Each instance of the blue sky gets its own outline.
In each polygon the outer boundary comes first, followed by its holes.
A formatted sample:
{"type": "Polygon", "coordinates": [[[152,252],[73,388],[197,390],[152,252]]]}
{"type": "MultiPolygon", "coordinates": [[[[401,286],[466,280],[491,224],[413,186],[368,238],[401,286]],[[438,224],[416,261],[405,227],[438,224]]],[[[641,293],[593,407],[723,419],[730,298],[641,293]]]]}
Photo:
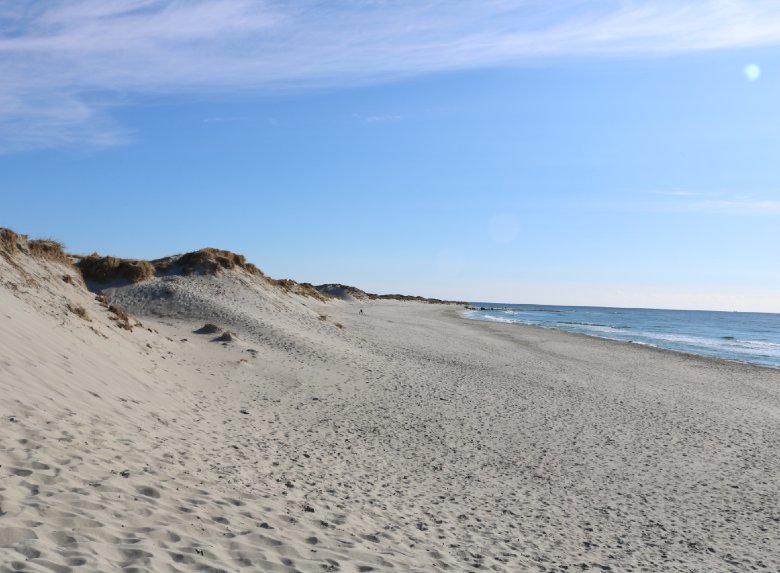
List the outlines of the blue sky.
{"type": "Polygon", "coordinates": [[[780,311],[780,170],[780,5],[762,1],[632,2],[507,2],[298,2],[135,0],[119,2],[75,1],[0,6],[0,226],[64,241],[71,251],[151,258],[210,245],[242,252],[272,276],[315,282],[345,282],[368,290],[508,302],[780,311]]]}

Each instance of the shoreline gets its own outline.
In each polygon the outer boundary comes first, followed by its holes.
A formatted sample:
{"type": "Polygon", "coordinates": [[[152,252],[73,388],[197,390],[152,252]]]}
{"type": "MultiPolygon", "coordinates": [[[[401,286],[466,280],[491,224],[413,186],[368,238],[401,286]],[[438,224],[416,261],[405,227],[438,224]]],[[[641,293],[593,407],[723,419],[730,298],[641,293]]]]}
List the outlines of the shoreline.
{"type": "Polygon", "coordinates": [[[580,336],[624,344],[683,355],[698,358],[702,358],[736,364],[753,366],[759,368],[780,371],[780,365],[776,366],[743,360],[733,359],[669,348],[644,342],[622,340],[601,335],[568,330],[554,326],[546,326],[539,324],[528,324],[520,322],[506,322],[486,320],[478,318],[470,318],[462,314],[461,318],[468,321],[478,322],[498,325],[501,324],[511,327],[537,328],[549,331],[554,331],[577,336],[580,336]]]}

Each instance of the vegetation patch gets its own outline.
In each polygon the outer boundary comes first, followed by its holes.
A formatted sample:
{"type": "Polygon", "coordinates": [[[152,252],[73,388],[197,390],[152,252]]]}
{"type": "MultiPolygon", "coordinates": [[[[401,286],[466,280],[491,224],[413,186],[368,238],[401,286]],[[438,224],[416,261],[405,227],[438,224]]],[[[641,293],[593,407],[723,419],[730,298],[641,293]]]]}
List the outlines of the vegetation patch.
{"type": "Polygon", "coordinates": [[[91,321],[87,309],[80,305],[74,305],[68,304],[67,306],[68,310],[83,320],[87,321],[91,321]]]}
{"type": "Polygon", "coordinates": [[[430,304],[448,304],[459,305],[466,306],[468,303],[461,301],[444,300],[435,298],[428,298],[420,296],[416,296],[396,294],[385,294],[381,295],[368,293],[369,300],[392,300],[410,302],[420,302],[430,304]]]}
{"type": "Polygon", "coordinates": [[[72,263],[68,255],[65,253],[63,244],[54,240],[47,239],[43,240],[32,240],[28,241],[28,247],[31,255],[40,259],[44,259],[66,264],[70,266],[72,263]]]}
{"type": "Polygon", "coordinates": [[[186,275],[195,272],[200,272],[204,274],[216,275],[223,270],[232,270],[240,268],[256,276],[265,276],[254,264],[247,262],[244,256],[229,251],[211,248],[205,248],[182,255],[177,259],[176,263],[181,266],[186,275]]]}
{"type": "Polygon", "coordinates": [[[20,242],[26,241],[26,237],[18,234],[11,230],[6,228],[0,228],[0,252],[5,258],[9,259],[15,255],[18,251],[20,242]]]}
{"type": "Polygon", "coordinates": [[[420,302],[432,304],[449,304],[466,305],[467,303],[459,301],[442,300],[442,299],[396,294],[383,294],[383,295],[368,293],[358,288],[352,286],[340,284],[323,284],[312,287],[322,293],[331,297],[349,299],[349,297],[358,300],[386,300],[409,301],[420,302]]]}
{"type": "Polygon", "coordinates": [[[17,259],[19,254],[30,256],[40,259],[51,260],[72,266],[71,260],[65,253],[61,244],[55,241],[47,240],[36,240],[30,241],[27,236],[6,228],[0,228],[0,255],[23,279],[28,286],[34,286],[38,284],[33,277],[17,259]]]}
{"type": "Polygon", "coordinates": [[[329,299],[334,298],[331,295],[318,291],[314,286],[308,283],[299,283],[290,279],[269,279],[269,283],[289,294],[295,294],[316,299],[323,302],[329,299]]]}
{"type": "Polygon", "coordinates": [[[115,315],[114,316],[117,326],[124,329],[132,332],[133,327],[132,327],[128,313],[123,309],[114,305],[109,305],[107,311],[115,315]]]}
{"type": "Polygon", "coordinates": [[[104,257],[95,254],[80,258],[76,265],[81,271],[84,279],[103,284],[118,280],[126,280],[132,283],[137,283],[152,278],[155,274],[155,268],[149,261],[122,259],[108,256],[104,257]]]}
{"type": "Polygon", "coordinates": [[[6,228],[0,228],[0,253],[8,262],[20,252],[28,254],[36,258],[50,260],[70,265],[72,265],[71,260],[65,252],[62,244],[56,241],[48,239],[42,240],[29,240],[27,235],[20,234],[6,228]]]}

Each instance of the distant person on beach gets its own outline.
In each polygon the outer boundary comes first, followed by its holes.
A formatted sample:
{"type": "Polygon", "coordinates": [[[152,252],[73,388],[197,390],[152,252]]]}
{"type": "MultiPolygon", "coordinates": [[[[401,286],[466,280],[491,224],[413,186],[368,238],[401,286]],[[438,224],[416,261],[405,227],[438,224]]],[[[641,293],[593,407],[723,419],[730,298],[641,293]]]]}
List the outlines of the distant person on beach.
{"type": "Polygon", "coordinates": [[[359,315],[363,315],[364,313],[363,314],[363,310],[362,307],[359,311],[359,315]]]}

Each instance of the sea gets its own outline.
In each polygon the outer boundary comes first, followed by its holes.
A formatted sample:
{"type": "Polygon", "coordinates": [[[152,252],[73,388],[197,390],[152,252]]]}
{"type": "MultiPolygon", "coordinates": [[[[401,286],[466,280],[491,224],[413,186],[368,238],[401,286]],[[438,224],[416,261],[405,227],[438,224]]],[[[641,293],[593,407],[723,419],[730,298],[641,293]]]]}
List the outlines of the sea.
{"type": "Polygon", "coordinates": [[[697,311],[625,308],[535,305],[529,304],[504,304],[476,302],[464,313],[467,318],[478,320],[529,325],[575,332],[598,337],[635,343],[677,351],[776,368],[780,368],[780,314],[742,312],[697,311]]]}

